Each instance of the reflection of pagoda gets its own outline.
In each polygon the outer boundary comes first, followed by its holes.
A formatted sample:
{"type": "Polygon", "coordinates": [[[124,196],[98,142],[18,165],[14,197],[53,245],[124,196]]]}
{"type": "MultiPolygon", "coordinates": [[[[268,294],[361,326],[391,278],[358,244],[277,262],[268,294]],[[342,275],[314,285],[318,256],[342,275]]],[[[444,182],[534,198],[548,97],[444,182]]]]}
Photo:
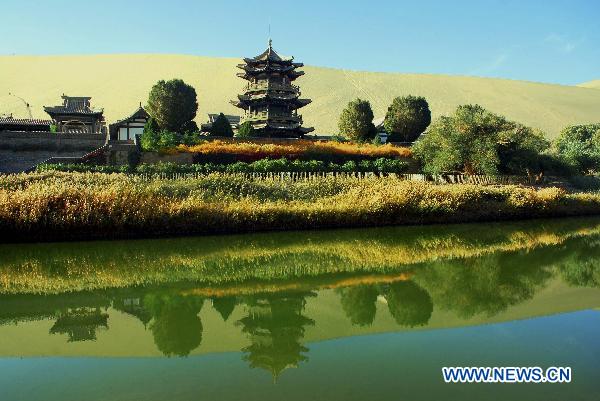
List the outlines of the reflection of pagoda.
{"type": "Polygon", "coordinates": [[[236,75],[248,81],[244,94],[238,96],[238,101],[231,101],[235,106],[246,110],[241,123],[250,122],[256,131],[258,136],[271,137],[300,137],[315,129],[302,127],[303,120],[296,110],[312,102],[308,99],[300,99],[300,88],[292,83],[295,79],[303,75],[304,71],[295,71],[304,64],[293,62],[293,58],[283,58],[274,51],[270,40],[268,49],[258,56],[244,59],[244,63],[237,66],[245,71],[236,75]]]}
{"type": "Polygon", "coordinates": [[[313,325],[314,321],[302,315],[303,310],[306,303],[305,297],[314,295],[310,293],[303,293],[297,294],[282,293],[260,295],[250,298],[247,302],[248,315],[237,322],[243,326],[242,331],[248,334],[251,344],[241,350],[246,353],[243,359],[249,362],[251,368],[263,368],[271,373],[275,382],[283,370],[292,367],[297,367],[299,363],[308,359],[304,354],[309,350],[301,344],[305,330],[305,326],[313,325]]]}
{"type": "Polygon", "coordinates": [[[60,315],[50,330],[50,334],[67,334],[70,342],[96,340],[96,332],[98,328],[108,329],[107,321],[109,316],[98,308],[87,308],[83,307],[70,309],[60,315]]]}

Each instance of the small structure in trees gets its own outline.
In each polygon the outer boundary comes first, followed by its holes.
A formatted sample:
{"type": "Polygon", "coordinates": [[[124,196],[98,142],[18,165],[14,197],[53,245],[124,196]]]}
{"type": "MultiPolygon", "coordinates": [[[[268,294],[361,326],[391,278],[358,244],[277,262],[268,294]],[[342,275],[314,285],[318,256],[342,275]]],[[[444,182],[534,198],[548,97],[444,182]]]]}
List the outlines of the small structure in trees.
{"type": "MultiPolygon", "coordinates": [[[[219,116],[219,112],[214,114],[208,114],[208,122],[201,125],[201,132],[211,132],[213,124],[219,116]]],[[[232,115],[225,115],[225,117],[229,122],[233,130],[237,130],[240,124],[241,117],[232,115]]]]}
{"type": "Polygon", "coordinates": [[[91,97],[72,97],[62,94],[63,104],[56,106],[44,106],[45,112],[49,114],[54,121],[58,132],[75,133],[89,133],[106,134],[106,126],[103,114],[103,109],[91,108],[91,97]]]}
{"type": "Polygon", "coordinates": [[[109,125],[109,141],[136,141],[136,136],[138,137],[142,135],[144,128],[150,117],[140,103],[140,107],[129,116],[109,125]]]}
{"type": "Polygon", "coordinates": [[[308,99],[300,99],[300,88],[292,83],[305,72],[296,70],[304,64],[294,62],[293,58],[282,58],[272,47],[272,41],[269,39],[269,46],[263,53],[253,58],[245,58],[244,63],[237,66],[244,71],[237,74],[240,78],[246,79],[248,83],[243,94],[239,95],[237,100],[230,103],[246,111],[240,123],[250,122],[258,136],[267,137],[302,137],[307,133],[312,132],[315,128],[304,128],[302,117],[297,110],[312,102],[308,99]]]}

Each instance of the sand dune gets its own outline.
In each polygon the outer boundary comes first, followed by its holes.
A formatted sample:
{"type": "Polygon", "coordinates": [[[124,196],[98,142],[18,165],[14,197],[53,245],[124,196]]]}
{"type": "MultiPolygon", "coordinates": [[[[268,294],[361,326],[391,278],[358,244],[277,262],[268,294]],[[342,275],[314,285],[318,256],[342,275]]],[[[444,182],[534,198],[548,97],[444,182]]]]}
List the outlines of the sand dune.
{"type": "MultiPolygon", "coordinates": [[[[93,96],[93,104],[104,109],[109,122],[130,114],[140,102],[145,103],[151,86],[159,79],[181,78],[196,88],[199,98],[198,122],[205,122],[207,113],[222,112],[239,115],[239,110],[228,103],[241,91],[244,82],[235,76],[239,59],[173,55],[119,55],[63,56],[0,56],[0,114],[10,113],[25,117],[27,113],[22,101],[8,95],[9,90],[27,100],[31,105],[34,117],[46,117],[42,106],[60,103],[60,94],[93,96]]],[[[306,75],[298,80],[304,96],[312,99],[313,103],[303,109],[305,126],[315,126],[317,133],[326,135],[336,133],[338,116],[349,100],[359,97],[371,100],[376,117],[383,115],[394,96],[410,94],[426,96],[435,117],[450,113],[458,104],[477,103],[510,118],[545,130],[553,138],[566,124],[600,122],[600,92],[588,88],[497,79],[456,76],[363,72],[306,66],[306,75]]]]}

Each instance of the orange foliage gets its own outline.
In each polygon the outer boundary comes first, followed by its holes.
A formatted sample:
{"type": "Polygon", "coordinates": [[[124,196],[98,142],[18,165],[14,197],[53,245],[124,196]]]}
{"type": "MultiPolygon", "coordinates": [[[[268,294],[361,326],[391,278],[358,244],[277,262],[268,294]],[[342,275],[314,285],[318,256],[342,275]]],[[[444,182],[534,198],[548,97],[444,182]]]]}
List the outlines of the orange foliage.
{"type": "Polygon", "coordinates": [[[229,154],[239,155],[249,159],[275,158],[274,159],[285,157],[291,159],[313,154],[318,155],[328,154],[335,155],[398,158],[396,157],[406,158],[412,156],[409,148],[394,146],[390,144],[382,145],[345,143],[330,141],[320,141],[300,140],[292,142],[274,143],[257,143],[216,140],[191,146],[181,145],[177,147],[177,151],[195,153],[206,155],[229,154]]]}

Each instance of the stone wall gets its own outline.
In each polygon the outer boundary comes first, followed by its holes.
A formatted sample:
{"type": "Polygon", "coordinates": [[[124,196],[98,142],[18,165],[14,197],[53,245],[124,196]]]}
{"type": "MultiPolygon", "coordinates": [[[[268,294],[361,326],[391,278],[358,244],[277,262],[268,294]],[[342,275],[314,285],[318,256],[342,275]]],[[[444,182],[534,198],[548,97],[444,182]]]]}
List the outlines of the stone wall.
{"type": "Polygon", "coordinates": [[[105,142],[105,136],[97,134],[72,134],[41,132],[26,132],[0,131],[0,173],[13,173],[23,171],[52,157],[80,157],[102,146],[105,142]]]}
{"type": "Polygon", "coordinates": [[[48,132],[26,132],[0,131],[0,149],[19,151],[21,150],[34,151],[40,150],[45,151],[60,151],[64,152],[84,150],[89,152],[102,146],[106,140],[106,136],[101,134],[54,133],[48,132]]]}

